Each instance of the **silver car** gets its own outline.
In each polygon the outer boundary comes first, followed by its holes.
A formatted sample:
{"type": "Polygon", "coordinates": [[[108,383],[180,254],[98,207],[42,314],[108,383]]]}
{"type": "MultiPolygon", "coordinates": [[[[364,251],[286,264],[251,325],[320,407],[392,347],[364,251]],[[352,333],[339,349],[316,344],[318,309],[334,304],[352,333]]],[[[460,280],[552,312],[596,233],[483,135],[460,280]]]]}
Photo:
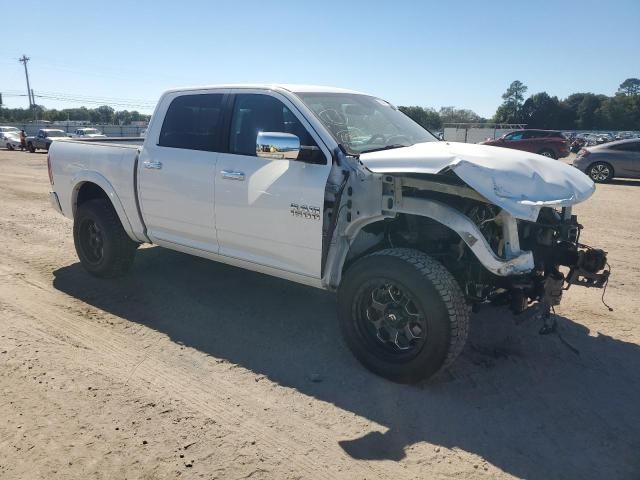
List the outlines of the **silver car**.
{"type": "Polygon", "coordinates": [[[581,149],[578,153],[573,165],[588,175],[595,182],[604,183],[610,181],[613,177],[624,178],[640,178],[640,139],[630,139],[617,141],[595,146],[591,146],[581,149]]]}

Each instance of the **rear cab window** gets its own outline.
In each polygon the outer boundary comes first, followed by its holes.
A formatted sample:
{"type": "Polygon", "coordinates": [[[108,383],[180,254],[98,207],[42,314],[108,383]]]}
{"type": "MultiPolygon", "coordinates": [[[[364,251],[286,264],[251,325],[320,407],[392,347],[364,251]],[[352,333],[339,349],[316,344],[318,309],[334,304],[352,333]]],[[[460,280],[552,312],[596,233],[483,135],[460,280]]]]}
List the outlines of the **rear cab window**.
{"type": "Polygon", "coordinates": [[[223,118],[223,93],[213,93],[209,94],[196,94],[179,96],[172,100],[165,115],[159,138],[158,145],[164,147],[208,151],[219,151],[221,143],[221,138],[223,118]]]}

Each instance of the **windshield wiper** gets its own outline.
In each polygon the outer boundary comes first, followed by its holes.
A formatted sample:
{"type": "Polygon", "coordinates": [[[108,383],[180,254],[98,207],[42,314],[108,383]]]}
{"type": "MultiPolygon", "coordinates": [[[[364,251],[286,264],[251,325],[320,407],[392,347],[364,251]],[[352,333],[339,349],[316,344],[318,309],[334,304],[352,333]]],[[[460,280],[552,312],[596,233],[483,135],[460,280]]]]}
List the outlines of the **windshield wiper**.
{"type": "Polygon", "coordinates": [[[406,147],[409,145],[399,144],[392,144],[390,145],[385,145],[385,146],[373,149],[365,150],[360,152],[361,154],[387,150],[406,147]]]}

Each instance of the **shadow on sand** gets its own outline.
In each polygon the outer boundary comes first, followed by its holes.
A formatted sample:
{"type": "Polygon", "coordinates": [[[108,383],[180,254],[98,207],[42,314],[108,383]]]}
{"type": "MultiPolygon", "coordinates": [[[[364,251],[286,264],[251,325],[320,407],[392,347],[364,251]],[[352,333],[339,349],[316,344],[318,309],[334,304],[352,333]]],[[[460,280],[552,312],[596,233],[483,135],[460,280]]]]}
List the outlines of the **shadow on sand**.
{"type": "Polygon", "coordinates": [[[538,322],[530,319],[517,326],[512,316],[504,310],[490,308],[472,318],[472,329],[467,349],[452,368],[427,385],[407,386],[394,384],[370,374],[355,361],[342,342],[336,322],[334,297],[330,293],[155,247],[139,250],[132,273],[124,279],[107,281],[91,278],[78,263],[55,271],[54,288],[129,321],[138,323],[167,334],[171,339],[218,358],[224,358],[279,383],[388,427],[387,433],[371,433],[339,443],[352,458],[401,460],[412,445],[425,442],[474,453],[506,472],[519,478],[640,478],[640,347],[588,330],[577,319],[558,317],[560,335],[540,336],[538,322]],[[309,373],[318,371],[325,379],[320,383],[309,382],[309,373]]]}

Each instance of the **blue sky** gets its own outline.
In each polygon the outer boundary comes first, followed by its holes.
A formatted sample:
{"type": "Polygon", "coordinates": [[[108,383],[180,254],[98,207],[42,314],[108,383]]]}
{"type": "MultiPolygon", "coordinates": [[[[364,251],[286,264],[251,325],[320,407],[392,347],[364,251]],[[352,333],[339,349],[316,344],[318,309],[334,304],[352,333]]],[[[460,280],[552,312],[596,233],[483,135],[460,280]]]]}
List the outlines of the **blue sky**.
{"type": "MultiPolygon", "coordinates": [[[[578,91],[613,94],[623,79],[640,76],[640,1],[441,1],[276,1],[129,1],[79,2],[68,0],[61,2],[21,1],[11,10],[14,22],[3,21],[0,48],[0,87],[6,107],[27,106],[27,98],[8,95],[26,92],[23,67],[17,60],[24,52],[31,58],[29,69],[33,90],[50,96],[118,99],[116,107],[147,111],[165,89],[183,85],[254,82],[310,83],[351,88],[377,95],[399,105],[446,106],[469,108],[486,117],[493,114],[511,80],[519,79],[529,87],[529,94],[543,91],[562,97],[578,91]]],[[[39,99],[39,103],[51,108],[78,106],[83,102],[39,99]]]]}

